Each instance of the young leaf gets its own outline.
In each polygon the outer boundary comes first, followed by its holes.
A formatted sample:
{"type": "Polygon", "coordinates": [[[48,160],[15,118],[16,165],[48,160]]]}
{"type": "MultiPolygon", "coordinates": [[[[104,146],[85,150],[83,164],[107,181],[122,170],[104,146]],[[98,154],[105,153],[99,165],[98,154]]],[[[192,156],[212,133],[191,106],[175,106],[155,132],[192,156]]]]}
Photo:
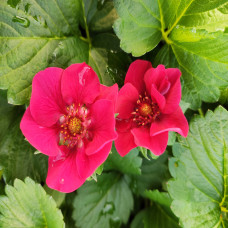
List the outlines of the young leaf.
{"type": "Polygon", "coordinates": [[[170,159],[169,165],[170,171],[174,179],[168,182],[168,189],[169,193],[173,199],[172,208],[173,212],[180,218],[181,224],[185,227],[198,227],[202,228],[211,227],[225,227],[228,225],[228,221],[226,215],[228,211],[228,200],[227,196],[228,190],[227,186],[228,164],[228,152],[227,148],[228,142],[228,113],[223,107],[218,107],[214,112],[208,111],[205,117],[198,116],[193,119],[190,125],[190,131],[188,137],[185,139],[180,137],[180,142],[174,145],[173,150],[175,158],[170,159]]]}
{"type": "Polygon", "coordinates": [[[126,223],[128,220],[130,212],[133,208],[133,198],[132,193],[127,184],[125,180],[124,176],[117,173],[103,173],[102,176],[98,176],[98,181],[96,182],[93,181],[87,182],[78,190],[78,194],[75,198],[74,203],[74,207],[73,218],[76,222],[76,226],[83,228],[98,228],[103,227],[107,228],[116,227],[117,224],[126,223]]]}
{"type": "Polygon", "coordinates": [[[14,183],[14,187],[7,185],[5,189],[6,196],[0,196],[0,227],[4,228],[15,227],[32,227],[41,228],[45,227],[52,228],[63,228],[64,226],[63,218],[62,214],[60,210],[56,208],[56,203],[51,197],[47,195],[42,187],[29,178],[26,178],[24,183],[20,180],[16,179],[14,183]]]}
{"type": "Polygon", "coordinates": [[[139,157],[139,151],[136,149],[134,149],[124,157],[121,157],[116,150],[117,149],[113,146],[111,151],[112,151],[107,160],[104,164],[105,166],[105,170],[115,170],[119,171],[124,174],[132,174],[139,175],[141,174],[141,170],[140,168],[142,164],[142,158],[139,157]]]}

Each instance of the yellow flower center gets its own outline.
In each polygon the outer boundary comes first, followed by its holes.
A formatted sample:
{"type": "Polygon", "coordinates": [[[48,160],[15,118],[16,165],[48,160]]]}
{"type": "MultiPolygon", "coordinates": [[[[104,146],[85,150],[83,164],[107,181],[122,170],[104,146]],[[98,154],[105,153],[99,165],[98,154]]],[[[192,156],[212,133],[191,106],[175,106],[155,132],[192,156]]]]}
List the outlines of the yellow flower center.
{"type": "Polygon", "coordinates": [[[82,123],[80,119],[76,117],[73,117],[72,119],[71,117],[68,123],[68,128],[70,132],[72,135],[79,134],[81,131],[82,127],[82,123]]]}
{"type": "Polygon", "coordinates": [[[144,105],[143,103],[139,109],[140,114],[143,116],[147,116],[151,114],[152,114],[153,111],[151,105],[147,103],[144,103],[144,105]]]}

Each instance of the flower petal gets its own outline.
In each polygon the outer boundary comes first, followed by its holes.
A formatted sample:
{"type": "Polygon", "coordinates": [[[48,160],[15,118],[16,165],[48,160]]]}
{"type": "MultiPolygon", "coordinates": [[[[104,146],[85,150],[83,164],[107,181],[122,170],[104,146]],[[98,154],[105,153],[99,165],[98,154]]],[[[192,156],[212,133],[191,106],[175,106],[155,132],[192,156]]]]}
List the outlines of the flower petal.
{"type": "Polygon", "coordinates": [[[57,139],[58,141],[58,130],[54,128],[48,128],[38,125],[34,120],[31,114],[30,110],[30,106],[29,106],[26,111],[21,121],[20,126],[21,130],[23,134],[32,146],[33,146],[38,150],[43,153],[49,156],[55,156],[59,154],[60,148],[59,150],[57,139]]]}
{"type": "Polygon", "coordinates": [[[112,102],[108,100],[98,100],[92,105],[90,109],[91,119],[91,124],[89,128],[89,132],[92,133],[93,139],[87,144],[85,148],[87,156],[93,154],[102,149],[103,146],[109,142],[113,141],[117,138],[117,134],[115,131],[115,122],[114,111],[114,107],[112,102]]]}
{"type": "Polygon", "coordinates": [[[137,147],[136,143],[135,145],[134,136],[131,134],[130,129],[129,131],[123,132],[118,132],[118,137],[115,141],[115,146],[118,153],[123,157],[129,153],[133,148],[137,147]]]}
{"type": "Polygon", "coordinates": [[[72,192],[78,188],[84,183],[86,179],[83,179],[79,177],[76,164],[76,153],[72,153],[72,154],[68,156],[64,159],[59,159],[55,157],[49,157],[49,159],[48,164],[49,164],[47,177],[46,182],[48,186],[49,187],[58,191],[67,193],[72,192]]]}
{"type": "Polygon", "coordinates": [[[137,90],[131,83],[127,83],[120,89],[117,100],[116,109],[115,113],[119,113],[118,118],[125,119],[127,119],[131,117],[131,113],[133,112],[136,105],[137,99],[138,101],[139,95],[137,90]]]}
{"type": "Polygon", "coordinates": [[[176,82],[177,81],[180,79],[181,75],[181,71],[177,68],[169,68],[165,70],[166,72],[166,74],[170,83],[172,84],[170,85],[174,85],[176,82]]]}
{"type": "Polygon", "coordinates": [[[158,91],[153,84],[151,87],[151,93],[150,93],[152,100],[158,104],[160,110],[162,111],[165,106],[166,102],[165,97],[160,93],[158,91]]]}
{"type": "Polygon", "coordinates": [[[115,84],[114,85],[109,87],[101,84],[100,87],[100,93],[98,97],[97,96],[96,100],[103,99],[111,100],[113,103],[114,107],[115,107],[117,99],[118,91],[118,86],[119,85],[115,84]]]}
{"type": "Polygon", "coordinates": [[[86,179],[93,174],[98,167],[106,160],[108,156],[112,146],[112,142],[109,142],[100,150],[96,153],[88,156],[89,155],[86,155],[85,151],[81,150],[77,152],[76,161],[78,171],[79,175],[82,179],[86,179]]]}
{"type": "Polygon", "coordinates": [[[129,131],[130,127],[131,129],[132,124],[132,120],[130,119],[119,119],[117,116],[116,121],[116,130],[119,132],[125,132],[129,131]]]}
{"type": "Polygon", "coordinates": [[[144,76],[144,75],[148,69],[152,68],[152,66],[150,62],[149,61],[141,60],[136,60],[130,65],[125,78],[125,84],[127,83],[131,83],[138,91],[139,94],[143,94],[145,89],[145,85],[143,80],[144,76]]]}
{"type": "Polygon", "coordinates": [[[167,146],[168,140],[168,132],[166,132],[159,134],[155,136],[150,136],[150,130],[146,128],[135,128],[131,130],[131,131],[134,136],[134,139],[137,146],[145,147],[146,148],[150,150],[156,155],[161,155],[165,150],[167,146]]]}
{"type": "Polygon", "coordinates": [[[147,93],[150,94],[151,89],[151,85],[154,85],[157,90],[159,90],[159,87],[163,79],[165,79],[166,75],[165,71],[165,67],[162,65],[160,65],[156,68],[152,68],[147,71],[144,77],[144,79],[146,87],[147,93]]]}
{"type": "Polygon", "coordinates": [[[62,99],[61,90],[61,80],[63,69],[54,67],[50,67],[36,74],[33,80],[32,85],[32,93],[30,103],[30,110],[33,117],[36,122],[41,125],[47,127],[51,126],[57,122],[60,116],[64,111],[64,104],[62,99]]]}
{"type": "Polygon", "coordinates": [[[98,77],[91,67],[89,66],[85,63],[79,63],[77,64],[73,64],[64,70],[62,78],[61,87],[62,95],[65,102],[69,105],[73,103],[90,104],[94,102],[95,98],[99,95],[100,89],[100,85],[98,77]]]}
{"type": "Polygon", "coordinates": [[[163,111],[163,113],[171,113],[176,110],[179,105],[181,98],[181,86],[180,79],[181,73],[179,69],[175,68],[168,68],[170,69],[166,69],[166,73],[171,84],[171,86],[169,90],[165,96],[166,100],[166,105],[163,111]]]}
{"type": "Polygon", "coordinates": [[[150,133],[151,136],[154,136],[162,133],[168,131],[174,131],[180,134],[184,137],[187,137],[188,132],[189,128],[187,120],[184,115],[180,107],[178,107],[174,113],[170,114],[162,114],[156,121],[151,124],[150,133]]]}

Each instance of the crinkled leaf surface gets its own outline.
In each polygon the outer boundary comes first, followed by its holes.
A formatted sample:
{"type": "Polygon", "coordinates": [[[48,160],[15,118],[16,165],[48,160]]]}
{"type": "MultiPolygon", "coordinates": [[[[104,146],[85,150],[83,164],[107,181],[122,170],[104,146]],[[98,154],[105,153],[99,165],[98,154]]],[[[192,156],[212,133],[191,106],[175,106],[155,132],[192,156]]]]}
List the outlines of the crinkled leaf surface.
{"type": "Polygon", "coordinates": [[[140,157],[139,156],[139,151],[136,149],[131,150],[131,152],[126,155],[127,156],[121,157],[116,150],[116,149],[113,145],[111,152],[111,153],[105,163],[105,170],[115,170],[119,171],[124,174],[131,174],[140,175],[141,173],[142,158],[140,157]]]}
{"type": "Polygon", "coordinates": [[[64,226],[63,217],[61,211],[57,208],[54,200],[48,195],[46,193],[40,184],[36,184],[34,181],[29,178],[26,178],[24,183],[20,180],[16,179],[13,186],[7,185],[5,189],[6,196],[0,196],[0,227],[4,228],[15,227],[32,227],[41,228],[45,227],[52,228],[63,228],[64,226]]]}
{"type": "Polygon", "coordinates": [[[228,16],[228,5],[227,0],[209,1],[211,0],[173,0],[169,1],[161,0],[152,0],[154,1],[144,0],[139,1],[133,0],[115,0],[115,6],[120,17],[115,23],[115,32],[121,40],[121,46],[126,52],[130,52],[135,56],[140,56],[151,50],[160,42],[161,38],[168,44],[162,48],[160,55],[160,59],[155,61],[159,63],[166,63],[167,67],[179,66],[182,72],[183,99],[191,104],[191,109],[196,109],[200,107],[201,101],[210,102],[214,102],[218,100],[220,95],[220,90],[228,86],[228,34],[223,32],[227,26],[228,16]]]}
{"type": "Polygon", "coordinates": [[[72,0],[67,1],[51,0],[40,0],[10,1],[2,0],[0,3],[0,24],[1,28],[0,33],[0,89],[8,89],[8,102],[15,104],[23,104],[29,100],[31,91],[31,82],[35,74],[39,71],[44,69],[49,66],[65,67],[72,63],[78,62],[87,61],[88,57],[88,44],[83,41],[79,38],[78,24],[80,8],[80,2],[72,0]]]}
{"type": "Polygon", "coordinates": [[[120,226],[121,223],[127,223],[130,213],[133,208],[133,198],[132,193],[123,175],[119,173],[104,173],[100,176],[98,176],[97,182],[91,181],[86,183],[79,189],[74,201],[74,207],[73,218],[76,222],[76,227],[87,228],[98,228],[103,227],[107,228],[116,227],[120,226]]]}
{"type": "Polygon", "coordinates": [[[131,224],[131,228],[164,228],[171,227],[169,228],[179,227],[177,218],[174,216],[170,208],[171,200],[168,194],[168,193],[163,192],[159,192],[158,190],[151,191],[151,190],[145,192],[144,196],[152,201],[151,206],[141,211],[136,215],[131,224]]]}
{"type": "Polygon", "coordinates": [[[221,107],[218,107],[214,112],[208,111],[205,117],[196,116],[191,122],[189,136],[185,139],[180,137],[180,142],[174,145],[173,150],[174,154],[174,158],[170,159],[169,168],[174,179],[168,182],[168,191],[173,199],[172,208],[173,212],[180,218],[181,224],[185,227],[203,228],[218,227],[227,227],[228,225],[227,215],[228,209],[228,190],[227,186],[228,168],[228,151],[227,147],[228,143],[228,111],[221,107]]]}
{"type": "Polygon", "coordinates": [[[23,179],[28,176],[32,177],[35,180],[39,181],[44,181],[46,177],[47,169],[47,157],[42,154],[38,154],[34,155],[35,150],[25,139],[21,132],[19,126],[24,109],[21,107],[14,107],[6,103],[8,102],[0,95],[0,133],[0,168],[2,171],[3,178],[6,183],[12,183],[15,178],[23,179]]]}

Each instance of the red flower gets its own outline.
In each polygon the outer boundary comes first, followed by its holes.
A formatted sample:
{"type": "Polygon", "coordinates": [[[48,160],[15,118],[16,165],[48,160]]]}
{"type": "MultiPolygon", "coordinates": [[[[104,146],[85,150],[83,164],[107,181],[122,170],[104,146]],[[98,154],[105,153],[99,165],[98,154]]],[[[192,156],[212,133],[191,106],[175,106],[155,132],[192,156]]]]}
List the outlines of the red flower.
{"type": "Polygon", "coordinates": [[[85,181],[107,158],[112,145],[112,141],[118,137],[115,131],[114,106],[118,91],[118,86],[107,87],[100,84],[96,74],[86,63],[74,64],[64,70],[59,68],[52,67],[40,72],[34,77],[32,85],[32,92],[30,104],[24,115],[20,126],[23,133],[28,140],[36,149],[49,156],[49,165],[47,178],[46,182],[49,187],[64,192],[71,192],[80,187],[85,181]]]}
{"type": "Polygon", "coordinates": [[[185,137],[187,136],[189,128],[188,123],[179,105],[181,97],[181,88],[180,79],[181,73],[179,69],[173,68],[167,69],[162,65],[160,65],[156,68],[152,68],[151,62],[138,60],[131,64],[127,73],[125,80],[125,84],[118,93],[116,112],[118,113],[116,127],[118,137],[115,143],[116,148],[120,155],[124,156],[132,149],[138,146],[144,147],[152,151],[156,155],[162,154],[166,148],[168,140],[168,131],[175,131],[185,137]]]}

